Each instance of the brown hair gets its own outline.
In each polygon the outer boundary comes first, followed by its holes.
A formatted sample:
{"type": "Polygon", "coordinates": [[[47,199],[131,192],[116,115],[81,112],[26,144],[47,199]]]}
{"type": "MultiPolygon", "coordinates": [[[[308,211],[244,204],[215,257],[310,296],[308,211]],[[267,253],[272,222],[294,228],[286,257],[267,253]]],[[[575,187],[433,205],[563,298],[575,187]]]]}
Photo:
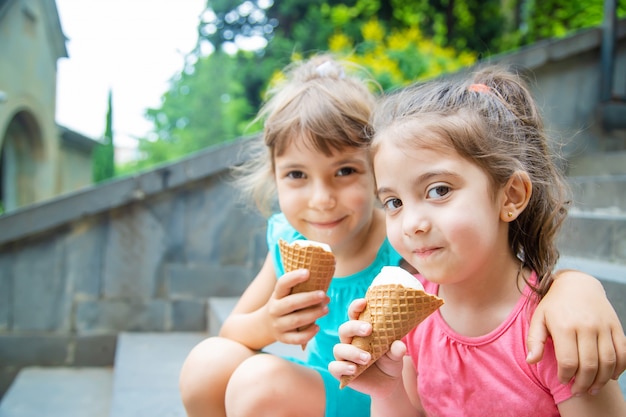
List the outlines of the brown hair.
{"type": "Polygon", "coordinates": [[[540,113],[526,84],[520,76],[505,68],[494,66],[485,68],[464,79],[447,79],[408,87],[384,98],[374,113],[373,127],[376,134],[373,145],[374,152],[379,141],[402,137],[414,145],[453,149],[461,156],[477,164],[489,177],[494,191],[503,186],[516,171],[522,170],[528,174],[532,183],[532,194],[527,207],[510,225],[509,244],[512,251],[525,265],[537,273],[539,281],[534,291],[541,297],[547,292],[553,279],[552,273],[559,256],[556,240],[559,229],[568,213],[569,189],[556,161],[556,154],[551,151],[540,113]],[[410,126],[412,130],[409,135],[402,129],[410,126]]]}
{"type": "MultiPolygon", "coordinates": [[[[295,142],[328,155],[346,148],[367,148],[369,144],[369,119],[375,103],[375,97],[368,87],[368,78],[360,76],[366,74],[362,68],[347,62],[340,62],[328,54],[314,56],[306,61],[297,62],[290,65],[284,71],[284,79],[268,91],[266,101],[255,119],[264,122],[263,136],[253,144],[252,157],[247,163],[234,169],[236,184],[243,194],[250,196],[262,213],[266,215],[270,214],[276,195],[274,173],[274,157],[281,155],[288,146],[295,142]]],[[[377,86],[374,82],[370,81],[372,86],[377,86]]]]}

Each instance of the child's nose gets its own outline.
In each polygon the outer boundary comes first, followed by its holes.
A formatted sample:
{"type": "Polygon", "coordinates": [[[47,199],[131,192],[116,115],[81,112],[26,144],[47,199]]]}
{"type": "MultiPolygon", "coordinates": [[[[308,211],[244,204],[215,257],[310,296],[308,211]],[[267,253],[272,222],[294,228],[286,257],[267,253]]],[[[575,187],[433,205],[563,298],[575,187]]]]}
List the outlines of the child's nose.
{"type": "Polygon", "coordinates": [[[312,196],[309,202],[312,208],[321,209],[328,209],[334,207],[335,201],[334,193],[331,187],[330,187],[325,184],[316,184],[313,188],[312,196]]]}
{"type": "Polygon", "coordinates": [[[428,232],[431,228],[431,224],[427,217],[425,213],[424,213],[419,210],[407,210],[407,207],[404,207],[403,224],[403,233],[408,236],[411,236],[420,233],[428,232]]]}

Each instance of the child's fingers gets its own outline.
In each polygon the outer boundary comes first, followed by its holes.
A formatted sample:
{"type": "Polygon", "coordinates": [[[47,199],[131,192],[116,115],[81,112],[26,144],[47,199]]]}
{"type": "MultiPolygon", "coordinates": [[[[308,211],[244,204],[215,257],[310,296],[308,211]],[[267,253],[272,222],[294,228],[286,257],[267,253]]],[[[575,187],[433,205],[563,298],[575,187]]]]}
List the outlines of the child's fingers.
{"type": "Polygon", "coordinates": [[[287,344],[302,345],[306,345],[315,335],[319,330],[319,326],[314,323],[300,329],[294,329],[284,333],[280,334],[280,337],[276,339],[283,343],[287,344]]]}
{"type": "Polygon", "coordinates": [[[329,313],[328,305],[329,299],[323,291],[312,291],[310,292],[293,294],[278,300],[270,300],[267,307],[269,316],[270,324],[276,337],[283,341],[280,335],[284,333],[301,331],[308,327],[318,319],[329,313]]]}
{"type": "Polygon", "coordinates": [[[356,320],[351,320],[340,325],[338,332],[341,343],[351,343],[352,339],[356,336],[368,336],[372,331],[372,325],[368,322],[356,320]]]}
{"type": "Polygon", "coordinates": [[[558,366],[558,378],[561,383],[566,384],[575,376],[579,367],[579,349],[577,335],[575,331],[567,331],[552,335],[554,344],[554,348],[558,366]]]}
{"type": "Polygon", "coordinates": [[[339,380],[344,376],[350,376],[355,374],[357,368],[355,364],[351,362],[345,361],[331,361],[328,365],[328,369],[331,374],[334,377],[339,380]]]}
{"type": "Polygon", "coordinates": [[[279,299],[275,299],[273,298],[268,301],[268,309],[269,315],[275,319],[285,316],[312,308],[325,307],[328,303],[328,298],[323,291],[312,291],[303,293],[291,294],[279,299]]]}
{"type": "Polygon", "coordinates": [[[309,270],[305,269],[300,269],[288,272],[281,276],[276,282],[274,289],[273,298],[280,299],[287,296],[287,295],[291,294],[292,288],[297,284],[303,282],[307,280],[309,276],[309,270]]]}
{"type": "MultiPolygon", "coordinates": [[[[573,347],[577,347],[578,360],[574,383],[572,387],[572,393],[577,394],[586,393],[594,382],[599,370],[599,352],[598,350],[600,341],[598,335],[594,332],[591,333],[578,331],[577,340],[573,347]]],[[[558,378],[563,382],[567,382],[564,377],[558,378]]],[[[559,365],[559,373],[561,368],[559,365]]],[[[555,346],[555,351],[558,353],[555,346]]]]}
{"type": "Polygon", "coordinates": [[[621,328],[612,330],[612,335],[614,343],[614,347],[616,352],[616,364],[612,378],[617,380],[621,374],[626,370],[626,336],[621,328]]]}
{"type": "MultiPolygon", "coordinates": [[[[597,340],[598,364],[597,372],[595,375],[595,379],[591,381],[591,384],[586,391],[593,395],[597,394],[600,389],[611,379],[614,374],[617,360],[616,351],[610,329],[607,329],[607,331],[600,333],[597,340]]],[[[576,380],[575,384],[579,382],[576,380]]]]}
{"type": "Polygon", "coordinates": [[[395,340],[392,344],[388,352],[375,363],[378,369],[386,375],[393,378],[401,378],[404,359],[407,349],[405,344],[400,340],[395,340]]]}
{"type": "Polygon", "coordinates": [[[314,291],[291,294],[292,289],[295,285],[308,279],[310,272],[306,269],[300,269],[286,273],[277,280],[273,293],[265,306],[271,331],[275,339],[284,343],[295,344],[305,344],[316,334],[319,328],[314,325],[315,320],[327,314],[329,298],[324,291],[314,291]]]}
{"type": "Polygon", "coordinates": [[[337,344],[333,347],[333,354],[336,360],[341,361],[348,361],[356,364],[365,365],[370,361],[371,357],[370,353],[362,350],[350,344],[341,343],[337,344]]]}
{"type": "Polygon", "coordinates": [[[392,344],[388,353],[387,354],[389,358],[395,361],[403,361],[405,354],[406,356],[407,349],[406,345],[400,340],[395,340],[392,344]]]}
{"type": "Polygon", "coordinates": [[[349,306],[348,311],[349,318],[352,320],[357,320],[362,312],[363,312],[366,306],[366,299],[364,298],[361,298],[353,300],[349,306]]]}
{"type": "Polygon", "coordinates": [[[538,313],[539,307],[533,316],[532,316],[526,341],[526,346],[528,351],[527,362],[531,364],[539,362],[543,356],[545,343],[548,336],[548,332],[544,318],[545,316],[538,313]]]}
{"type": "Polygon", "coordinates": [[[302,331],[304,327],[310,326],[312,324],[318,319],[326,315],[329,311],[328,304],[329,300],[321,290],[318,294],[311,294],[307,297],[306,301],[299,304],[299,308],[288,315],[284,317],[288,329],[298,329],[298,331],[302,331]]]}
{"type": "Polygon", "coordinates": [[[307,280],[309,276],[309,270],[305,269],[298,269],[284,274],[276,282],[273,293],[268,302],[268,308],[270,316],[275,317],[279,317],[319,304],[328,305],[326,294],[322,291],[314,291],[291,294],[293,287],[298,284],[307,280]]]}

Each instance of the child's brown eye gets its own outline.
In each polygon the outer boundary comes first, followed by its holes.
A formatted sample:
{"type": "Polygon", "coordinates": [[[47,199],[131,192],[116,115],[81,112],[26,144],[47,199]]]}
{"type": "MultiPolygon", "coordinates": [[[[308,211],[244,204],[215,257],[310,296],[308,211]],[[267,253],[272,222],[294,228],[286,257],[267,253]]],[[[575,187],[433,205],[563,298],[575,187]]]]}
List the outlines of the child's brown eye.
{"type": "Polygon", "coordinates": [[[301,179],[305,177],[304,173],[300,171],[292,171],[287,174],[288,179],[289,178],[296,179],[301,179]]]}
{"type": "Polygon", "coordinates": [[[337,174],[339,176],[344,176],[349,175],[357,171],[353,168],[349,167],[340,168],[337,174]]]}
{"type": "Polygon", "coordinates": [[[393,199],[389,199],[383,202],[383,205],[385,209],[390,210],[394,210],[399,208],[402,206],[402,202],[400,199],[394,198],[393,199]]]}
{"type": "Polygon", "coordinates": [[[429,198],[440,198],[446,195],[450,192],[450,187],[443,185],[438,185],[433,187],[428,190],[427,194],[429,198]]]}

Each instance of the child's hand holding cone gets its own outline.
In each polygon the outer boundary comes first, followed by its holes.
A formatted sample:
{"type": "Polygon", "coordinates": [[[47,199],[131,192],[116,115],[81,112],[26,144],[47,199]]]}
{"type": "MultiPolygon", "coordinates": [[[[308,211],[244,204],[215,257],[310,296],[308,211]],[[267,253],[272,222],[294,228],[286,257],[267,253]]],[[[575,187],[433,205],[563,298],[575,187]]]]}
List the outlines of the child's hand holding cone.
{"type": "Polygon", "coordinates": [[[358,336],[354,337],[351,344],[370,353],[372,358],[366,365],[358,365],[355,375],[343,375],[340,380],[340,388],[344,387],[361,374],[387,352],[394,341],[399,340],[443,304],[443,300],[424,291],[420,282],[408,272],[399,267],[384,267],[372,283],[366,294],[366,306],[358,319],[372,323],[372,332],[369,336],[363,337],[358,336]]]}
{"type": "MultiPolygon", "coordinates": [[[[280,238],[279,243],[279,247],[285,272],[288,272],[299,269],[309,269],[309,278],[305,281],[294,286],[291,293],[297,293],[321,290],[327,292],[335,270],[335,258],[327,245],[312,241],[300,240],[295,241],[290,244],[280,238]]],[[[306,344],[303,344],[302,349],[306,349],[306,344]]],[[[300,327],[299,331],[305,329],[300,327]]]]}

